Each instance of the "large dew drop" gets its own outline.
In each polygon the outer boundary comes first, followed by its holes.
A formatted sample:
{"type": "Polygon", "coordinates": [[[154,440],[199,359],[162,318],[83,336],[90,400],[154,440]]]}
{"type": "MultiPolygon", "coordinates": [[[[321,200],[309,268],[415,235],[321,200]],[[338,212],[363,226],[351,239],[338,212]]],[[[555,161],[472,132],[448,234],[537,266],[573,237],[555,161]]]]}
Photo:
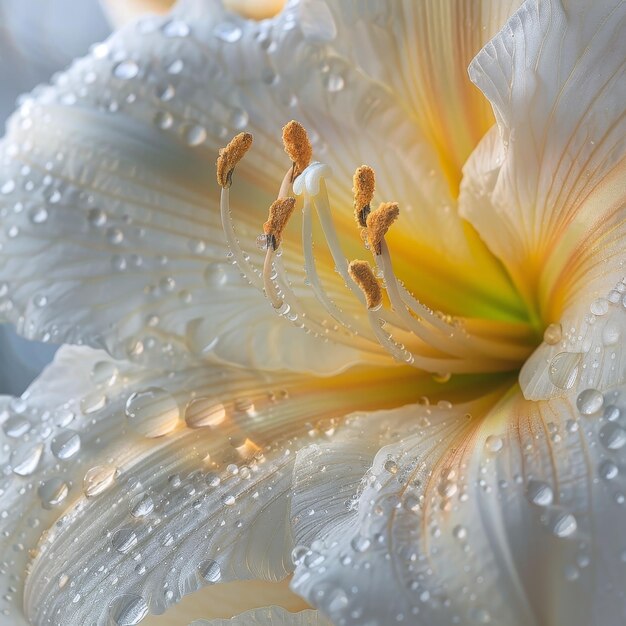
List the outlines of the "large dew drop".
{"type": "Polygon", "coordinates": [[[577,407],[579,411],[582,415],[589,416],[595,414],[603,407],[604,401],[602,393],[595,389],[586,389],[579,394],[576,401],[577,407]]]}
{"type": "Polygon", "coordinates": [[[68,459],[75,455],[80,450],[81,444],[81,440],[79,434],[72,430],[64,430],[52,439],[51,444],[51,450],[55,457],[62,460],[68,459]]]}
{"type": "Polygon", "coordinates": [[[213,560],[208,560],[203,562],[199,566],[198,571],[203,580],[208,583],[213,584],[217,583],[221,578],[221,569],[219,563],[213,560]]]}
{"type": "Polygon", "coordinates": [[[94,497],[104,492],[113,485],[119,473],[119,469],[111,465],[99,465],[91,468],[87,471],[83,480],[83,489],[86,497],[94,497]]]}
{"type": "Polygon", "coordinates": [[[551,383],[560,389],[571,389],[574,385],[578,377],[581,357],[580,353],[561,352],[556,355],[550,363],[548,373],[551,383]]]}
{"type": "Polygon", "coordinates": [[[213,427],[218,425],[223,422],[226,416],[225,408],[223,404],[210,397],[201,397],[193,400],[187,405],[185,412],[185,420],[187,425],[192,428],[213,427]]]}
{"type": "Polygon", "coordinates": [[[134,626],[144,619],[148,613],[148,607],[146,602],[141,596],[134,594],[124,594],[115,599],[110,606],[109,611],[110,619],[115,626],[134,626]]]}
{"type": "Polygon", "coordinates": [[[160,437],[169,433],[176,427],[180,417],[180,412],[177,401],[170,393],[160,387],[151,387],[144,390],[133,393],[127,400],[125,411],[130,427],[137,432],[147,437],[160,437]]]}

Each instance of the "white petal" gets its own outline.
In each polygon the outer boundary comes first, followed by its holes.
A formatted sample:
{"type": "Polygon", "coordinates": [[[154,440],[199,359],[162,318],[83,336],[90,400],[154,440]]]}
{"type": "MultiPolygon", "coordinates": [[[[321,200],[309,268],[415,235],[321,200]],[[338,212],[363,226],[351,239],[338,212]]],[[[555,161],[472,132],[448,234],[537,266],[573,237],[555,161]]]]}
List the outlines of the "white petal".
{"type": "MultiPolygon", "coordinates": [[[[435,274],[443,267],[449,279],[458,279],[457,260],[469,266],[470,291],[485,288],[475,275],[493,281],[502,300],[515,299],[501,269],[490,265],[490,255],[475,236],[469,245],[435,151],[404,101],[400,103],[383,77],[399,78],[389,70],[404,47],[396,34],[397,53],[353,60],[370,30],[383,50],[389,39],[379,25],[385,6],[361,14],[356,32],[351,9],[331,10],[337,38],[322,45],[300,22],[308,9],[294,4],[274,20],[253,23],[224,12],[217,2],[182,2],[173,18],[146,19],[123,30],[56,79],[55,84],[28,97],[8,127],[0,176],[2,228],[0,232],[0,309],[27,337],[89,344],[107,349],[117,358],[174,360],[190,351],[237,364],[331,372],[368,358],[358,350],[326,344],[321,358],[318,340],[278,318],[263,297],[245,285],[227,259],[218,213],[214,166],[218,147],[243,128],[255,134],[255,146],[238,169],[232,194],[237,233],[244,248],[260,263],[254,241],[288,163],[279,141],[281,125],[295,116],[310,129],[316,156],[332,165],[336,178],[331,190],[339,221],[358,242],[350,210],[338,210],[351,204],[351,178],[355,167],[366,161],[377,170],[379,197],[400,200],[408,232],[420,241],[427,270],[418,282],[424,293],[442,281],[435,274]],[[211,330],[196,338],[197,320],[211,318],[211,330]],[[445,263],[431,262],[439,253],[446,256],[445,263]]],[[[296,289],[302,284],[301,249],[295,224],[283,246],[296,289]]],[[[322,270],[323,279],[343,290],[329,262],[322,270]]],[[[406,16],[395,8],[387,18],[399,28],[406,16]]],[[[442,309],[438,289],[431,289],[430,306],[442,309]]],[[[301,288],[306,305],[313,308],[311,292],[301,288]]],[[[341,306],[357,306],[346,297],[341,306]]]]}
{"type": "Polygon", "coordinates": [[[305,626],[331,626],[330,622],[325,619],[316,611],[309,610],[296,613],[290,613],[279,607],[268,607],[249,611],[228,620],[199,620],[192,622],[191,626],[305,626]]]}
{"type": "Polygon", "coordinates": [[[461,191],[461,213],[471,221],[492,251],[502,260],[519,290],[535,310],[534,315],[543,321],[556,322],[565,308],[576,299],[604,293],[620,278],[620,265],[626,231],[623,217],[626,134],[624,62],[626,43],[622,35],[626,6],[615,0],[589,3],[583,0],[526,2],[501,31],[476,57],[470,67],[470,76],[492,103],[499,127],[486,137],[467,163],[461,191]]]}
{"type": "Polygon", "coordinates": [[[363,369],[331,379],[260,373],[204,366],[168,373],[110,360],[104,352],[78,347],[63,347],[52,364],[20,399],[12,399],[2,414],[0,457],[3,470],[0,518],[0,553],[5,555],[0,584],[14,590],[0,598],[0,610],[18,618],[23,605],[34,625],[56,620],[66,623],[105,623],[110,613],[129,601],[138,610],[160,613],[184,595],[211,583],[250,578],[280,580],[292,569],[288,498],[296,448],[327,436],[340,416],[365,406],[382,406],[414,396],[414,375],[363,369]],[[392,398],[387,392],[390,379],[399,387],[392,398]]]}
{"type": "MultiPolygon", "coordinates": [[[[415,406],[356,418],[342,441],[345,450],[351,441],[369,438],[370,445],[359,444],[358,466],[372,465],[358,480],[359,467],[354,468],[352,504],[347,508],[327,507],[329,485],[338,478],[343,451],[338,441],[298,456],[295,484],[313,491],[295,494],[294,507],[296,542],[303,540],[309,551],[303,549],[292,587],[337,623],[380,625],[403,622],[424,626],[494,623],[512,626],[618,624],[626,617],[626,601],[623,588],[625,503],[626,387],[600,391],[593,414],[576,407],[576,395],[547,402],[526,401],[514,388],[499,404],[496,396],[455,408],[415,406]],[[317,529],[304,522],[309,505],[318,500],[317,529]],[[375,455],[370,450],[381,443],[385,446],[375,455]],[[329,473],[328,480],[313,477],[329,473]]],[[[343,501],[348,487],[341,482],[343,501]]]]}

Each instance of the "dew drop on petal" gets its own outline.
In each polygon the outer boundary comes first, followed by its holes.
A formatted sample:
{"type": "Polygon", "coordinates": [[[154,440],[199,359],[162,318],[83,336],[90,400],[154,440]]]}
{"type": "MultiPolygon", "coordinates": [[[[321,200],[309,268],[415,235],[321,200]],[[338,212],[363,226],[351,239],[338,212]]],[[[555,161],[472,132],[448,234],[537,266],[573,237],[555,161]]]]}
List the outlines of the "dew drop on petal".
{"type": "Polygon", "coordinates": [[[502,438],[496,435],[491,435],[486,438],[485,443],[485,447],[487,451],[494,453],[500,452],[504,446],[504,442],[502,438]]]}
{"type": "Polygon", "coordinates": [[[111,604],[109,608],[110,619],[115,626],[134,626],[143,620],[148,615],[148,607],[146,602],[141,596],[134,594],[123,594],[115,599],[111,604]]]}
{"type": "Polygon", "coordinates": [[[569,537],[577,531],[577,523],[575,518],[571,513],[560,512],[551,520],[550,527],[553,534],[558,537],[563,538],[569,537]]]}
{"type": "Polygon", "coordinates": [[[352,549],[356,552],[362,553],[367,551],[370,547],[371,543],[370,539],[361,535],[357,535],[352,539],[351,543],[352,549]]]}
{"type": "Polygon", "coordinates": [[[552,488],[544,482],[532,479],[528,482],[526,491],[528,500],[532,503],[538,506],[547,506],[552,504],[554,498],[552,488]]]}
{"type": "Polygon", "coordinates": [[[56,477],[44,481],[39,487],[38,494],[44,507],[49,508],[57,505],[64,501],[69,492],[69,486],[63,479],[56,477]]]}
{"type": "Polygon", "coordinates": [[[137,535],[132,527],[125,527],[115,531],[110,542],[115,550],[120,553],[126,553],[132,549],[138,542],[137,535]]]}
{"type": "Polygon", "coordinates": [[[84,415],[89,415],[102,409],[106,404],[107,398],[102,392],[96,391],[98,392],[93,392],[83,397],[80,403],[80,408],[84,415]]]}
{"type": "Polygon", "coordinates": [[[43,451],[44,446],[40,443],[26,448],[20,448],[13,451],[10,458],[10,465],[14,474],[21,476],[27,476],[33,474],[38,467],[43,451]]]}
{"type": "Polygon", "coordinates": [[[59,459],[64,460],[68,459],[75,455],[80,450],[81,444],[80,436],[76,431],[70,430],[65,430],[56,435],[52,440],[50,445],[52,453],[59,459]]]}
{"type": "Polygon", "coordinates": [[[144,517],[150,514],[154,509],[154,502],[151,496],[147,494],[139,494],[131,501],[130,508],[130,513],[133,517],[138,518],[144,517]]]}
{"type": "Polygon", "coordinates": [[[115,384],[119,373],[118,369],[115,364],[109,361],[100,361],[95,363],[92,369],[91,378],[94,384],[105,386],[111,386],[115,384]]]}
{"type": "Polygon", "coordinates": [[[16,415],[9,418],[2,424],[3,431],[8,437],[15,438],[19,438],[30,430],[31,426],[31,422],[23,416],[16,415]]]}
{"type": "Polygon", "coordinates": [[[577,407],[581,414],[587,416],[593,415],[602,409],[604,402],[604,398],[601,392],[595,389],[586,389],[579,394],[576,401],[577,407]]]}
{"type": "Polygon", "coordinates": [[[144,390],[133,393],[126,402],[125,411],[129,426],[137,432],[147,437],[160,437],[169,433],[176,427],[180,417],[180,411],[176,399],[164,389],[157,387],[151,387],[144,390]]]}
{"type": "Polygon", "coordinates": [[[83,480],[83,489],[86,497],[94,497],[104,492],[113,485],[119,473],[118,467],[110,465],[99,465],[91,468],[87,471],[83,480]]]}
{"type": "Polygon", "coordinates": [[[187,37],[190,33],[190,28],[188,24],[180,20],[170,20],[163,25],[162,30],[163,34],[167,37],[187,37]]]}
{"type": "Polygon", "coordinates": [[[243,32],[241,28],[235,23],[228,21],[219,22],[214,28],[213,33],[218,39],[227,43],[235,43],[241,39],[243,32]]]}
{"type": "Polygon", "coordinates": [[[208,583],[214,584],[220,581],[221,577],[221,569],[219,564],[214,560],[206,560],[199,564],[198,571],[202,579],[208,583]]]}
{"type": "Polygon", "coordinates": [[[626,445],[626,431],[621,426],[614,422],[610,422],[601,427],[599,434],[600,440],[605,447],[610,450],[618,450],[622,448],[626,445]]]}
{"type": "Polygon", "coordinates": [[[581,357],[580,353],[561,352],[556,355],[550,363],[548,373],[551,383],[560,389],[571,389],[574,385],[578,377],[581,357]]]}
{"type": "Polygon", "coordinates": [[[562,329],[560,323],[552,323],[547,326],[544,332],[543,338],[545,342],[549,345],[555,345],[561,341],[562,335],[562,329]]]}
{"type": "Polygon", "coordinates": [[[593,314],[597,316],[601,316],[605,315],[608,311],[609,307],[609,302],[604,298],[600,298],[591,303],[590,310],[593,314]]]}
{"type": "Polygon", "coordinates": [[[113,72],[114,76],[120,79],[125,80],[129,80],[135,78],[139,73],[139,67],[137,63],[131,60],[125,60],[116,64],[113,68],[113,72]]]}
{"type": "Polygon", "coordinates": [[[226,411],[223,404],[210,397],[200,397],[191,401],[187,406],[185,410],[185,420],[187,425],[192,428],[213,427],[218,425],[223,422],[226,416],[226,411]]]}
{"type": "Polygon", "coordinates": [[[620,326],[612,321],[607,322],[602,330],[602,340],[604,345],[608,346],[617,344],[620,339],[621,333],[620,326]]]}
{"type": "Polygon", "coordinates": [[[207,138],[207,133],[204,127],[200,125],[196,124],[190,124],[183,127],[182,132],[183,138],[188,145],[194,147],[204,143],[207,138]]]}
{"type": "Polygon", "coordinates": [[[601,464],[599,468],[599,473],[601,477],[605,480],[611,480],[617,477],[619,473],[619,468],[614,462],[609,460],[604,460],[601,464]]]}

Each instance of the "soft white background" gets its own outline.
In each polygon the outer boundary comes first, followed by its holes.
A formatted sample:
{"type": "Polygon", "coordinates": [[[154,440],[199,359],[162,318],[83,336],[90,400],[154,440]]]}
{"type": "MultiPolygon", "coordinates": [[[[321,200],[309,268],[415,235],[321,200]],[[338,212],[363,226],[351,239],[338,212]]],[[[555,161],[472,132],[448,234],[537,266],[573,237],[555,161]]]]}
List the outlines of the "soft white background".
{"type": "MultiPolygon", "coordinates": [[[[107,37],[110,28],[97,0],[0,0],[0,122],[3,135],[5,121],[12,111],[20,94],[28,91],[41,82],[47,81],[52,74],[68,65],[73,58],[85,54],[91,44],[107,37]]],[[[8,326],[0,324],[0,394],[20,394],[41,369],[53,356],[55,347],[21,340],[8,326]]]]}

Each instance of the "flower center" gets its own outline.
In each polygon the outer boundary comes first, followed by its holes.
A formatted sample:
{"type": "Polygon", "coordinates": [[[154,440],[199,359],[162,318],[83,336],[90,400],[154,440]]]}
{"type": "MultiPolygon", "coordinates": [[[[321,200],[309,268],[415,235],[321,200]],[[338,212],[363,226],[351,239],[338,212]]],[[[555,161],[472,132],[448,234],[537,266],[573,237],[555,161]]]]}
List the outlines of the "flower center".
{"type": "Polygon", "coordinates": [[[258,269],[240,246],[230,210],[229,197],[234,169],[253,143],[250,133],[239,133],[220,153],[217,164],[221,196],[222,223],[232,258],[248,281],[266,296],[277,313],[306,331],[336,342],[357,347],[376,358],[388,353],[397,361],[434,374],[437,380],[446,381],[451,375],[516,371],[536,346],[536,335],[527,323],[454,317],[447,312],[434,311],[419,300],[396,275],[390,247],[387,240],[389,230],[400,217],[401,209],[396,202],[383,202],[373,211],[371,205],[375,190],[375,172],[368,166],[359,167],[353,177],[354,215],[365,246],[373,256],[373,268],[365,260],[349,260],[344,253],[334,222],[325,180],[332,174],[327,164],[311,162],[312,150],[305,129],[293,120],[283,128],[283,144],[291,161],[257,242],[265,254],[262,269],[258,269]],[[310,292],[303,297],[289,279],[281,252],[284,230],[295,209],[297,197],[302,197],[302,251],[306,284],[310,292]],[[313,218],[315,213],[334,267],[352,300],[352,305],[330,291],[319,268],[319,253],[314,253],[313,218]],[[310,307],[311,294],[316,302],[315,308],[310,307]]]}

